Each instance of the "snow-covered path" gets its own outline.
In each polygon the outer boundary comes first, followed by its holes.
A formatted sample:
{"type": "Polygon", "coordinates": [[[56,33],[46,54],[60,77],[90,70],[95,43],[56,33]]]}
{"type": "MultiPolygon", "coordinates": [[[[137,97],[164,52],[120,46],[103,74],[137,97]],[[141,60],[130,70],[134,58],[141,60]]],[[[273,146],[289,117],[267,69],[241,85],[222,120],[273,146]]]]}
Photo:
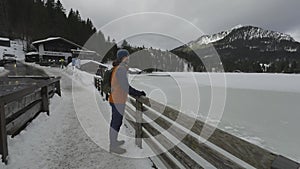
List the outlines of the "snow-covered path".
{"type": "Polygon", "coordinates": [[[51,75],[60,76],[62,77],[61,81],[62,97],[55,96],[51,101],[50,108],[50,114],[49,118],[46,114],[41,114],[20,134],[14,138],[9,138],[9,161],[8,165],[1,164],[0,168],[10,169],[23,168],[33,169],[64,168],[93,169],[96,168],[151,168],[152,165],[149,159],[137,159],[121,157],[110,153],[97,145],[85,132],[78,119],[73,105],[72,92],[72,80],[66,71],[55,68],[45,68],[46,72],[51,75]]]}

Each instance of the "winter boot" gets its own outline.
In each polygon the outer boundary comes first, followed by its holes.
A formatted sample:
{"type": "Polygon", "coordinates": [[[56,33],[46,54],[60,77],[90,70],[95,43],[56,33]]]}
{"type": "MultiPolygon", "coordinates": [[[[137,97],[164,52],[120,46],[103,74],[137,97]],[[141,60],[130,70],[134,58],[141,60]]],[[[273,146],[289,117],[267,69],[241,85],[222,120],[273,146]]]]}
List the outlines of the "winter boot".
{"type": "Polygon", "coordinates": [[[117,146],[120,146],[124,144],[126,142],[123,140],[118,141],[116,142],[117,146]]]}
{"type": "Polygon", "coordinates": [[[124,154],[126,151],[126,149],[121,148],[118,146],[112,147],[111,145],[110,150],[110,152],[113,153],[120,154],[124,154]]]}

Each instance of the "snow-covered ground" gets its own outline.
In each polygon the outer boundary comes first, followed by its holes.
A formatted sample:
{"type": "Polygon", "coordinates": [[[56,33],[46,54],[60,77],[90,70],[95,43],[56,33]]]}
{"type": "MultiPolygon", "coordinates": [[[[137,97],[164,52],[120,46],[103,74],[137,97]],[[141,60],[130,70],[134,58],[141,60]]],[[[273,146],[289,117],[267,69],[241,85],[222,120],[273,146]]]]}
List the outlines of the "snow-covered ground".
{"type": "MultiPolygon", "coordinates": [[[[77,99],[73,97],[79,94],[83,97],[89,97],[92,93],[99,101],[101,106],[105,106],[109,109],[108,104],[102,101],[99,94],[94,88],[92,78],[83,72],[77,70],[73,71],[71,67],[66,70],[62,70],[58,68],[42,67],[50,76],[62,76],[61,83],[62,97],[56,96],[50,100],[50,117],[42,113],[23,131],[15,137],[8,139],[9,159],[8,165],[0,164],[0,168],[6,169],[26,168],[30,169],[67,168],[76,168],[80,169],[85,168],[129,168],[152,168],[152,162],[147,158],[127,158],[111,154],[107,151],[108,145],[108,130],[107,123],[110,119],[109,115],[104,121],[100,112],[90,107],[86,101],[81,109],[87,113],[83,116],[75,111],[80,111],[80,105],[74,105],[77,99]],[[90,128],[83,128],[81,123],[85,123],[85,125],[89,125],[98,132],[95,135],[100,137],[100,141],[104,147],[99,146],[87,133],[85,130],[90,128]],[[98,117],[88,116],[98,114],[98,117]],[[88,81],[83,81],[83,79],[88,79],[88,81]]],[[[125,148],[137,149],[133,141],[126,140],[125,148]]],[[[121,132],[131,132],[129,127],[123,126],[121,132]]]]}

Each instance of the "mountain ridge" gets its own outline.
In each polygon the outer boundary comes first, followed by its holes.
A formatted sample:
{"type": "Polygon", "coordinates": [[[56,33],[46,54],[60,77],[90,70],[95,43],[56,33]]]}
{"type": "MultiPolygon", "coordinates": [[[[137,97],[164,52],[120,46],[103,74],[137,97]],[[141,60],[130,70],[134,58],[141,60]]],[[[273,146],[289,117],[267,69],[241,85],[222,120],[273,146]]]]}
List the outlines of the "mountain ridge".
{"type": "Polygon", "coordinates": [[[273,36],[279,40],[286,40],[296,42],[294,38],[291,36],[287,34],[278,32],[278,31],[267,30],[259,27],[248,25],[238,25],[228,30],[222,31],[221,32],[210,35],[204,35],[193,41],[190,41],[190,42],[186,44],[191,47],[192,45],[196,44],[201,45],[205,45],[216,42],[225,38],[231,34],[241,30],[243,29],[245,30],[246,29],[248,31],[243,31],[244,34],[239,36],[243,36],[244,39],[260,38],[268,37],[273,36]]]}
{"type": "Polygon", "coordinates": [[[197,39],[186,44],[173,49],[171,52],[186,60],[191,64],[195,71],[222,71],[215,68],[223,64],[224,70],[227,72],[237,71],[250,72],[266,72],[289,73],[300,72],[300,43],[298,42],[291,36],[280,32],[268,30],[258,27],[249,25],[245,26],[240,25],[229,30],[220,32],[212,35],[206,35],[202,36],[197,39]],[[213,63],[212,56],[220,57],[221,63],[213,63]],[[204,66],[203,62],[210,63],[209,68],[204,66]],[[262,67],[259,65],[271,65],[268,69],[262,67]]]}

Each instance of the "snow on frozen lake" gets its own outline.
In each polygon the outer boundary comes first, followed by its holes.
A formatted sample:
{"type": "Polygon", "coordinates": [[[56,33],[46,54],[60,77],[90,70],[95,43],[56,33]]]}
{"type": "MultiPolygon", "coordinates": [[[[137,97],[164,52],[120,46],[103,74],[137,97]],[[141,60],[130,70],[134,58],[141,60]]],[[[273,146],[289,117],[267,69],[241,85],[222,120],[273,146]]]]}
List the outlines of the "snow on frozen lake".
{"type": "MultiPolygon", "coordinates": [[[[225,73],[226,84],[223,82],[224,78],[224,74],[216,73],[210,73],[211,79],[214,79],[213,88],[216,92],[213,96],[219,98],[218,90],[225,89],[225,105],[223,113],[215,113],[221,115],[220,119],[219,128],[229,132],[240,137],[270,150],[289,157],[300,162],[300,150],[299,146],[300,138],[299,132],[300,124],[300,106],[299,102],[300,98],[300,75],[288,74],[263,74],[225,73]]],[[[198,114],[199,118],[203,120],[207,118],[212,99],[209,75],[205,73],[154,73],[152,74],[146,74],[130,76],[131,84],[137,88],[145,90],[149,97],[178,109],[187,114],[198,114]]],[[[222,91],[219,97],[222,98],[222,91]]]]}

